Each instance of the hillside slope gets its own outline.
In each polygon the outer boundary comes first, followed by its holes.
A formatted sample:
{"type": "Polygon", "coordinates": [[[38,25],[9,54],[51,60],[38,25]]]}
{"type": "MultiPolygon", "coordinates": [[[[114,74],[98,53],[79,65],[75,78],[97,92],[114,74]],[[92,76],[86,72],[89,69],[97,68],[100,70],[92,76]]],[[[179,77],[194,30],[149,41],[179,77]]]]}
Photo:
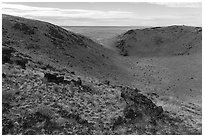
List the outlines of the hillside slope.
{"type": "Polygon", "coordinates": [[[167,27],[156,27],[152,28],[140,29],[130,30],[123,34],[122,34],[116,38],[112,44],[112,46],[117,48],[118,49],[119,49],[120,54],[125,56],[129,55],[138,56],[164,56],[183,55],[187,55],[195,53],[200,52],[202,48],[202,42],[201,44],[202,38],[202,28],[198,27],[182,26],[169,26],[167,27]]]}
{"type": "Polygon", "coordinates": [[[2,82],[2,135],[9,135],[76,135],[113,135],[134,134],[138,135],[159,134],[201,134],[201,127],[196,127],[189,117],[178,117],[173,113],[166,111],[165,112],[161,106],[154,105],[156,104],[146,96],[142,94],[140,90],[120,86],[114,87],[110,85],[98,82],[80,81],[75,79],[78,75],[65,71],[45,67],[44,64],[39,64],[26,55],[17,51],[13,48],[3,47],[2,82]]]}
{"type": "Polygon", "coordinates": [[[104,48],[100,45],[89,39],[79,34],[73,33],[55,25],[45,22],[17,17],[8,15],[3,15],[2,28],[3,36],[2,38],[3,42],[3,46],[12,47],[23,53],[24,53],[31,57],[37,61],[43,62],[49,65],[53,65],[56,67],[82,73],[89,76],[93,75],[95,77],[107,76],[106,78],[108,79],[108,76],[112,77],[111,75],[115,73],[114,75],[123,73],[122,70],[118,70],[118,69],[114,64],[110,56],[111,55],[108,50],[104,48]],[[116,73],[119,71],[121,73],[116,73]]]}

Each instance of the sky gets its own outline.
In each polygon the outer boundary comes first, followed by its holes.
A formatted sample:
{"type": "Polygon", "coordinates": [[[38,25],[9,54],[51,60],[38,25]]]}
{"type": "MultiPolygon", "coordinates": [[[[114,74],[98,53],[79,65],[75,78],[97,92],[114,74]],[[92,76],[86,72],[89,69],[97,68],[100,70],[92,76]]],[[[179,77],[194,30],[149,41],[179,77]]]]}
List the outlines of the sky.
{"type": "Polygon", "coordinates": [[[15,3],[7,2],[3,2],[2,5],[2,13],[12,15],[18,16],[45,21],[58,25],[63,26],[158,26],[181,25],[198,26],[202,26],[202,3],[182,3],[184,2],[177,3],[165,2],[167,3],[157,2],[152,3],[150,2],[116,2],[104,2],[100,3],[88,2],[84,3],[80,2],[75,3],[73,2],[28,2],[30,3],[22,2],[15,3]]]}

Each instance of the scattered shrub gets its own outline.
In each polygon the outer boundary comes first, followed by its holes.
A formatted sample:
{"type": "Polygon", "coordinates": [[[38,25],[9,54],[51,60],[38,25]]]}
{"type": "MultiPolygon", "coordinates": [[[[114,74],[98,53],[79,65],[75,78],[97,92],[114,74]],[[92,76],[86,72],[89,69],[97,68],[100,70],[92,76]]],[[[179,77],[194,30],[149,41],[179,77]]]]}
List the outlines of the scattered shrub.
{"type": "Polygon", "coordinates": [[[14,126],[13,122],[9,119],[5,117],[2,117],[2,134],[4,135],[9,134],[12,130],[14,126]]]}
{"type": "Polygon", "coordinates": [[[25,34],[26,34],[30,35],[35,33],[35,29],[33,27],[29,26],[24,23],[20,23],[19,22],[15,23],[16,24],[12,27],[15,29],[19,30],[25,34]]]}
{"type": "Polygon", "coordinates": [[[61,40],[64,40],[64,36],[61,34],[60,34],[58,29],[54,26],[50,26],[49,29],[49,33],[53,38],[57,38],[61,40]]]}
{"type": "Polygon", "coordinates": [[[15,95],[15,91],[11,90],[7,91],[2,91],[2,103],[9,103],[13,100],[15,95]]]}
{"type": "Polygon", "coordinates": [[[164,43],[164,41],[162,37],[156,36],[151,40],[157,45],[161,45],[160,44],[164,43]]]}
{"type": "Polygon", "coordinates": [[[36,44],[30,44],[25,47],[28,49],[40,49],[40,46],[36,44]]]}
{"type": "Polygon", "coordinates": [[[120,52],[121,55],[124,56],[128,56],[128,51],[126,49],[122,48],[120,52]]]}
{"type": "Polygon", "coordinates": [[[6,112],[12,107],[11,104],[13,102],[15,95],[16,92],[14,90],[10,90],[8,91],[2,91],[2,111],[3,113],[6,112]]]}
{"type": "Polygon", "coordinates": [[[36,112],[37,112],[43,115],[44,116],[49,117],[47,118],[52,118],[54,114],[54,113],[51,108],[51,107],[44,105],[39,105],[37,108],[36,112]]]}
{"type": "Polygon", "coordinates": [[[17,65],[21,66],[21,68],[25,69],[26,67],[27,62],[28,64],[28,60],[24,58],[18,57],[14,57],[13,59],[13,63],[14,61],[17,65]]]}
{"type": "Polygon", "coordinates": [[[105,80],[104,83],[104,84],[109,86],[110,85],[110,81],[109,80],[105,80]]]}
{"type": "Polygon", "coordinates": [[[10,54],[14,52],[14,49],[8,47],[2,46],[2,61],[3,65],[5,63],[12,63],[11,56],[12,58],[12,54],[10,54]]]}
{"type": "Polygon", "coordinates": [[[112,127],[112,130],[114,130],[118,127],[117,126],[124,124],[126,122],[125,119],[124,119],[120,116],[118,117],[114,120],[112,127]]]}
{"type": "Polygon", "coordinates": [[[59,87],[56,85],[53,86],[55,92],[59,92],[59,87]]]}

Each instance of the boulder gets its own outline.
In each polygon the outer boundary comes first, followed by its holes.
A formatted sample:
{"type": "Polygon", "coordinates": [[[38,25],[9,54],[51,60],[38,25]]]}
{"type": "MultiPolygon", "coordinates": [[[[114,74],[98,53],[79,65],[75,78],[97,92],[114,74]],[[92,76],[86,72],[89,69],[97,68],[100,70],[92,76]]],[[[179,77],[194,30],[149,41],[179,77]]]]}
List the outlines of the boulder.
{"type": "Polygon", "coordinates": [[[78,80],[71,79],[73,80],[69,81],[73,84],[71,85],[78,86],[82,86],[82,82],[80,78],[76,79],[78,80]]]}
{"type": "Polygon", "coordinates": [[[21,68],[25,69],[26,67],[27,62],[28,64],[28,59],[16,56],[17,57],[13,57],[12,59],[13,63],[15,63],[17,65],[21,66],[21,68]]]}
{"type": "Polygon", "coordinates": [[[2,73],[2,78],[6,78],[6,74],[4,73],[2,73]]]}
{"type": "Polygon", "coordinates": [[[121,97],[125,100],[127,104],[124,110],[124,114],[125,118],[133,120],[136,118],[142,119],[143,118],[146,120],[144,121],[148,121],[149,118],[152,121],[154,121],[161,117],[163,113],[163,109],[161,106],[157,106],[148,98],[144,95],[136,91],[140,91],[138,89],[134,89],[127,87],[123,87],[121,91],[121,97]]]}
{"type": "Polygon", "coordinates": [[[71,82],[66,80],[65,80],[63,76],[58,76],[57,74],[53,73],[54,74],[49,73],[45,73],[44,77],[48,82],[52,82],[57,84],[61,83],[64,84],[68,84],[71,82]]]}
{"type": "Polygon", "coordinates": [[[3,65],[5,63],[12,63],[12,62],[11,58],[12,54],[10,54],[14,52],[14,49],[9,47],[3,46],[2,47],[2,61],[3,65]]]}
{"type": "Polygon", "coordinates": [[[40,78],[44,78],[45,74],[42,72],[37,71],[36,73],[35,71],[35,75],[39,76],[40,78]]]}
{"type": "Polygon", "coordinates": [[[110,85],[110,81],[106,80],[103,82],[104,84],[109,86],[110,85]]]}

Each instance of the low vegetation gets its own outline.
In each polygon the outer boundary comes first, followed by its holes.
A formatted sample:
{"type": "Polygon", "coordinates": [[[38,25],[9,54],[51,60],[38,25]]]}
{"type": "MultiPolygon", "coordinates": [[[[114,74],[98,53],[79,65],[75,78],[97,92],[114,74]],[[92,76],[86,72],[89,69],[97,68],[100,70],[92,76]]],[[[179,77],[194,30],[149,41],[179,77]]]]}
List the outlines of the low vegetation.
{"type": "Polygon", "coordinates": [[[133,134],[199,134],[199,132],[182,124],[182,120],[178,121],[179,117],[171,118],[170,120],[170,114],[164,111],[161,106],[156,106],[152,101],[142,94],[139,89],[133,89],[129,87],[113,87],[109,81],[105,81],[102,83],[97,83],[90,85],[85,83],[80,78],[76,79],[74,75],[69,72],[62,72],[52,67],[53,74],[49,73],[49,69],[34,68],[28,67],[36,62],[28,61],[25,68],[9,62],[3,64],[3,86],[2,91],[3,103],[2,108],[3,112],[2,114],[3,134],[21,134],[25,135],[48,134],[84,134],[133,134]],[[65,75],[70,80],[65,80],[65,75]]]}
{"type": "MultiPolygon", "coordinates": [[[[126,84],[120,81],[126,81],[126,83],[135,82],[128,79],[129,72],[123,73],[122,69],[119,70],[107,52],[102,46],[85,37],[65,30],[57,26],[44,22],[30,20],[13,16],[3,15],[3,19],[2,74],[2,134],[6,135],[86,135],[147,135],[166,134],[170,135],[175,134],[201,134],[200,128],[202,124],[198,126],[191,121],[194,118],[178,115],[167,110],[161,102],[158,102],[159,95],[155,93],[145,94],[141,88],[137,86],[136,87],[126,84]],[[97,75],[101,75],[100,79],[97,75]]],[[[129,52],[125,46],[132,47],[131,43],[126,45],[126,41],[120,41],[118,46],[122,51],[122,56],[129,56],[129,52]]],[[[193,112],[200,116],[201,110],[194,111],[197,107],[193,107],[189,105],[182,108],[193,112]]],[[[160,36],[152,40],[157,44],[162,44],[163,40],[160,36]]],[[[126,35],[135,34],[135,31],[129,31],[126,35]]],[[[153,28],[154,31],[162,28],[153,28]]],[[[138,67],[140,62],[136,61],[138,67]]],[[[197,28],[199,32],[201,28],[197,28]]]]}

